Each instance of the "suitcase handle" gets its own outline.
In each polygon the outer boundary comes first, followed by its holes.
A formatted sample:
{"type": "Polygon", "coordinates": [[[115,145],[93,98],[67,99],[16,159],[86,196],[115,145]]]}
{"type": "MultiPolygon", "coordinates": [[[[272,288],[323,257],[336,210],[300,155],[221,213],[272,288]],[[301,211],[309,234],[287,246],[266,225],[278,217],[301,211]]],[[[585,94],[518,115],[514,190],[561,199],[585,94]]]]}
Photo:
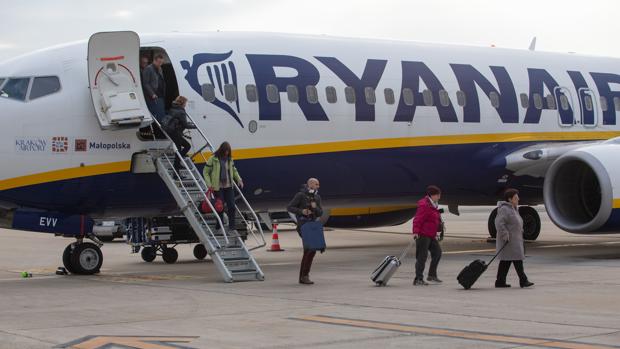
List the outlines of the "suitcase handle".
{"type": "Polygon", "coordinates": [[[413,246],[416,242],[415,238],[414,240],[413,238],[412,240],[409,244],[403,251],[399,257],[398,260],[401,261],[404,259],[409,251],[413,246]]]}
{"type": "Polygon", "coordinates": [[[508,244],[509,242],[508,240],[503,246],[495,255],[487,264],[488,265],[490,265],[497,257],[508,244]]]}

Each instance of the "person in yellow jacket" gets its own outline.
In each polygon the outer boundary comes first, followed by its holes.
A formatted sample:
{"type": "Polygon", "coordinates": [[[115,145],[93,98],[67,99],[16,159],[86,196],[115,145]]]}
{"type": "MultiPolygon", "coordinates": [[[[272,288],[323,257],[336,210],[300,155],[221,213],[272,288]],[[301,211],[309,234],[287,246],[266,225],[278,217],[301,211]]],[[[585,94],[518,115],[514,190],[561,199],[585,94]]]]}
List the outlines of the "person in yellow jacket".
{"type": "MultiPolygon", "coordinates": [[[[235,231],[235,218],[236,214],[235,203],[235,194],[233,186],[233,182],[237,184],[240,188],[243,188],[243,182],[234,164],[231,147],[228,142],[223,142],[217,150],[207,161],[203,170],[203,174],[207,187],[211,190],[226,204],[229,222],[229,230],[235,231]]],[[[220,213],[221,218],[224,213],[220,213]]]]}

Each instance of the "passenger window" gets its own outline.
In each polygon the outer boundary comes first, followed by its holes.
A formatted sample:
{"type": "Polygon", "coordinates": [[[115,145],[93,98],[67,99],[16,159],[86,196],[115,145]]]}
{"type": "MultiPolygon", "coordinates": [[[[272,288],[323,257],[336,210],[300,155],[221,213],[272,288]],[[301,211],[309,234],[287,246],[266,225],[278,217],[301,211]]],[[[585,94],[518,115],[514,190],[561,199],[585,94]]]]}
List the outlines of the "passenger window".
{"type": "Polygon", "coordinates": [[[404,103],[408,106],[413,106],[414,102],[414,96],[413,91],[409,88],[404,88],[402,91],[404,103]]]}
{"type": "Polygon", "coordinates": [[[614,97],[613,99],[614,103],[614,107],[616,111],[620,111],[620,97],[614,97]]]}
{"type": "Polygon", "coordinates": [[[395,97],[393,89],[389,88],[385,88],[384,90],[384,94],[386,103],[387,104],[391,105],[395,103],[395,97]]]}
{"type": "Polygon", "coordinates": [[[457,97],[457,101],[458,105],[462,107],[466,105],[466,96],[464,92],[460,90],[456,92],[457,97]]]}
{"type": "Polygon", "coordinates": [[[540,94],[536,93],[534,95],[533,93],[534,104],[535,108],[540,110],[544,109],[543,108],[542,96],[540,94]]]}
{"type": "Polygon", "coordinates": [[[288,85],[286,88],[288,98],[289,102],[294,103],[298,103],[299,101],[299,95],[298,91],[297,86],[293,85],[288,85]]]}
{"type": "Polygon", "coordinates": [[[554,96],[550,94],[549,93],[546,97],[548,109],[552,109],[553,110],[557,109],[557,108],[554,96]]]}
{"type": "Polygon", "coordinates": [[[585,95],[584,97],[584,101],[585,107],[587,111],[592,111],[593,109],[593,101],[591,96],[589,95],[585,95]]]}
{"type": "Polygon", "coordinates": [[[307,99],[309,103],[314,104],[318,103],[318,92],[316,86],[312,85],[308,85],[307,87],[306,85],[306,91],[307,99]]]}
{"type": "Polygon", "coordinates": [[[608,111],[609,107],[608,106],[607,98],[603,96],[600,97],[600,102],[602,111],[608,111]]]}
{"type": "Polygon", "coordinates": [[[269,84],[267,85],[266,86],[267,98],[270,103],[279,103],[280,99],[279,92],[277,86],[273,84],[269,84]]]}
{"type": "Polygon", "coordinates": [[[224,87],[224,91],[225,99],[230,102],[235,102],[237,99],[237,91],[235,85],[231,84],[225,84],[224,87]]]}
{"type": "Polygon", "coordinates": [[[258,99],[258,93],[257,88],[256,86],[252,84],[248,84],[247,86],[246,84],[246,92],[247,98],[249,102],[256,102],[258,99]]]}
{"type": "Polygon", "coordinates": [[[204,100],[208,102],[214,102],[215,100],[215,88],[213,84],[203,84],[202,87],[202,95],[204,100]]]}
{"type": "Polygon", "coordinates": [[[525,109],[529,108],[529,99],[527,94],[525,93],[521,93],[520,96],[521,104],[522,108],[526,108],[525,109]]]}
{"type": "Polygon", "coordinates": [[[566,95],[562,94],[560,96],[560,106],[564,111],[569,110],[570,106],[569,105],[568,97],[566,95]]]}
{"type": "Polygon", "coordinates": [[[499,108],[500,101],[499,100],[499,96],[495,91],[491,91],[489,94],[490,102],[491,100],[491,104],[495,109],[499,108]]]}
{"type": "Polygon", "coordinates": [[[34,77],[33,83],[29,97],[29,100],[31,100],[52,94],[57,92],[61,89],[59,78],[54,76],[49,76],[47,77],[34,77]]]}
{"type": "Polygon", "coordinates": [[[337,102],[337,95],[336,88],[332,86],[328,86],[327,88],[326,86],[326,95],[328,103],[332,103],[332,104],[337,102]]]}
{"type": "Polygon", "coordinates": [[[354,104],[356,100],[355,91],[353,87],[349,86],[348,86],[346,87],[345,88],[345,96],[347,103],[354,104]]]}
{"type": "Polygon", "coordinates": [[[428,106],[432,106],[433,104],[433,96],[431,91],[427,89],[423,91],[423,100],[425,105],[428,106]]]}
{"type": "Polygon", "coordinates": [[[24,101],[26,98],[30,80],[30,78],[10,78],[8,80],[0,91],[0,97],[24,101]]]}
{"type": "Polygon", "coordinates": [[[376,102],[376,96],[374,88],[370,87],[366,87],[364,90],[365,94],[366,103],[370,105],[374,105],[376,102]]]}
{"type": "Polygon", "coordinates": [[[448,92],[445,90],[440,90],[439,93],[440,104],[445,107],[448,107],[450,104],[450,98],[448,92]]]}

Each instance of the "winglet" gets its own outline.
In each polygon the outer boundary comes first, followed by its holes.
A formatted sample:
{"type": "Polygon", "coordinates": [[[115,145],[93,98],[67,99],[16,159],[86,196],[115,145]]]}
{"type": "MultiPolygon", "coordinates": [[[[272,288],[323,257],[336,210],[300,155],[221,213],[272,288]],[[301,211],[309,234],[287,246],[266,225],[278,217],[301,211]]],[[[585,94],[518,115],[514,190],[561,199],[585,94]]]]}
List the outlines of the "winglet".
{"type": "Polygon", "coordinates": [[[536,37],[533,37],[533,38],[529,46],[529,50],[531,51],[535,51],[536,43],[536,37]]]}

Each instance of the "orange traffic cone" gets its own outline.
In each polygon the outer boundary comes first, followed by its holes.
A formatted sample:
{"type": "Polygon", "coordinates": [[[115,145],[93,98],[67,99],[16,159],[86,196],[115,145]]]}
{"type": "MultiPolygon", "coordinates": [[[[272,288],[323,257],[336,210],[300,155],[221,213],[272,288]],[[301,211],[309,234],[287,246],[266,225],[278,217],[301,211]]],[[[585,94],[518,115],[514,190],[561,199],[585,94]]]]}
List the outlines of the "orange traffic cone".
{"type": "Polygon", "coordinates": [[[283,251],[285,250],[280,247],[279,239],[277,231],[277,224],[273,224],[272,227],[273,234],[272,235],[272,241],[271,248],[266,251],[276,252],[283,251]]]}

